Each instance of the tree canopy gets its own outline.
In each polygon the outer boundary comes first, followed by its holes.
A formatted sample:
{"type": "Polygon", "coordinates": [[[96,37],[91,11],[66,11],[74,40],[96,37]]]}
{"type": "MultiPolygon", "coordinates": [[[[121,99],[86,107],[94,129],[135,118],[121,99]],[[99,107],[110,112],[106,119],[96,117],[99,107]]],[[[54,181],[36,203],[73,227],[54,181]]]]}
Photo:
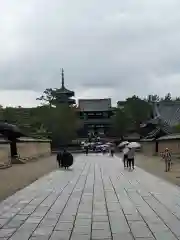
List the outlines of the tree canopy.
{"type": "MultiPolygon", "coordinates": [[[[5,107],[0,106],[0,119],[7,122],[18,125],[22,132],[29,136],[36,137],[48,137],[59,143],[68,143],[77,136],[78,129],[82,128],[83,121],[78,116],[78,111],[76,106],[68,106],[68,104],[58,104],[57,97],[57,91],[51,88],[47,88],[43,93],[39,100],[43,101],[43,105],[31,108],[15,107],[17,108],[9,107],[5,107]]],[[[139,131],[140,124],[149,119],[151,115],[152,109],[152,102],[169,101],[180,101],[180,97],[173,98],[169,92],[163,97],[156,95],[149,95],[144,99],[137,96],[128,97],[122,104],[121,108],[116,108],[115,114],[112,118],[112,127],[111,132],[116,136],[121,137],[133,129],[137,132],[139,131]]],[[[176,132],[179,132],[179,125],[175,129],[176,132]]]]}
{"type": "Polygon", "coordinates": [[[124,103],[123,108],[117,110],[112,120],[113,132],[116,132],[118,136],[122,137],[124,135],[130,131],[133,130],[137,132],[139,132],[140,124],[150,118],[152,107],[149,102],[141,99],[137,96],[134,95],[133,97],[127,98],[125,102],[124,103]]]}

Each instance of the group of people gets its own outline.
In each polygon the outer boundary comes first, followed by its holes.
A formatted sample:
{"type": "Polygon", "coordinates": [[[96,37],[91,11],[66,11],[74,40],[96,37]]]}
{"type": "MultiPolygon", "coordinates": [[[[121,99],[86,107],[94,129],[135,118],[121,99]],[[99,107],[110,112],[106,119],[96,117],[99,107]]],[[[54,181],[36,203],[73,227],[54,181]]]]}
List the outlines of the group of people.
{"type": "Polygon", "coordinates": [[[58,152],[57,156],[57,160],[59,167],[59,168],[63,168],[68,169],[73,163],[73,157],[71,153],[64,149],[62,152],[58,152]]]}
{"type": "MultiPolygon", "coordinates": [[[[123,150],[123,154],[124,154],[123,158],[124,168],[134,169],[135,153],[135,148],[129,148],[126,146],[123,150]]],[[[171,158],[172,160],[171,155],[171,153],[169,149],[167,148],[165,148],[165,151],[161,153],[161,157],[162,157],[165,163],[165,172],[169,172],[171,169],[172,163],[171,158]]]]}
{"type": "Polygon", "coordinates": [[[124,168],[129,168],[129,170],[134,169],[134,163],[135,159],[134,161],[135,155],[135,148],[131,148],[125,147],[123,150],[123,154],[124,154],[123,158],[124,168]]]}
{"type": "MultiPolygon", "coordinates": [[[[112,157],[114,156],[115,151],[114,146],[110,146],[107,150],[107,147],[105,147],[99,148],[102,153],[104,154],[108,152],[109,152],[112,157]]],[[[88,155],[89,151],[89,147],[88,146],[84,146],[85,154],[88,155]]],[[[97,152],[97,148],[95,146],[93,149],[94,152],[97,152]]]]}
{"type": "MultiPolygon", "coordinates": [[[[135,155],[135,148],[131,148],[127,146],[125,146],[123,150],[123,158],[124,168],[128,168],[129,170],[134,169],[135,155]]],[[[65,149],[61,152],[58,152],[57,156],[57,160],[59,168],[63,168],[68,169],[73,163],[73,155],[65,149]]],[[[167,147],[163,153],[161,153],[161,156],[164,160],[165,164],[165,172],[169,172],[171,168],[172,163],[171,158],[171,153],[169,149],[167,147]]],[[[115,149],[114,151],[114,146],[110,146],[109,151],[111,156],[113,157],[114,155],[115,149]]],[[[87,147],[86,146],[85,151],[86,155],[88,155],[89,148],[87,147]]],[[[103,154],[105,153],[102,150],[103,154]]]]}

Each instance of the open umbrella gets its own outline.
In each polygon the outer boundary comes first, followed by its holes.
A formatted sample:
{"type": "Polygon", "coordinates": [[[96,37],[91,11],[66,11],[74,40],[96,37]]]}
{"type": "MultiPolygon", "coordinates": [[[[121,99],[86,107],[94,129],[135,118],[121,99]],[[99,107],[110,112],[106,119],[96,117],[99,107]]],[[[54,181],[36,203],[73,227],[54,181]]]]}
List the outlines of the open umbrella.
{"type": "Polygon", "coordinates": [[[7,122],[0,122],[0,133],[4,135],[6,137],[10,139],[17,138],[22,137],[20,136],[25,136],[16,125],[5,123],[7,122]]]}
{"type": "Polygon", "coordinates": [[[122,142],[117,146],[120,147],[124,147],[124,146],[129,144],[129,142],[128,141],[124,141],[122,142]]]}
{"type": "Polygon", "coordinates": [[[126,154],[129,152],[129,148],[125,147],[123,150],[123,153],[126,154]]]}
{"type": "Polygon", "coordinates": [[[129,143],[127,147],[130,148],[137,148],[142,147],[140,146],[142,145],[137,142],[132,142],[130,143],[129,143]]]}

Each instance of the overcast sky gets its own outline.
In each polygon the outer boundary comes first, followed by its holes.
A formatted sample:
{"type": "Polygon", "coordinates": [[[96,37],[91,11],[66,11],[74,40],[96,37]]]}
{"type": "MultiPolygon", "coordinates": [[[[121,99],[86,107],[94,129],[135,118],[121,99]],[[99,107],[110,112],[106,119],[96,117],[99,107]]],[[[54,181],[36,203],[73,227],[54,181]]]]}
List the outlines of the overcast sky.
{"type": "Polygon", "coordinates": [[[180,94],[180,0],[58,0],[32,0],[28,1],[22,0],[1,0],[0,9],[0,104],[9,105],[31,106],[37,104],[36,99],[46,87],[60,87],[60,67],[65,69],[65,86],[75,91],[77,98],[96,98],[111,97],[114,103],[134,94],[144,96],[150,93],[164,94],[170,92],[175,96],[180,94]]]}

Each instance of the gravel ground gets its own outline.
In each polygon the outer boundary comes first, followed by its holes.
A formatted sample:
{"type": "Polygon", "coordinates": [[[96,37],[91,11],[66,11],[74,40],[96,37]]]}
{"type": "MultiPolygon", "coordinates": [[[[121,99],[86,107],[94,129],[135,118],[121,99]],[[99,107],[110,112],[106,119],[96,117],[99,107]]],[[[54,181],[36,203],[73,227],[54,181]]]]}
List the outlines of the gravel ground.
{"type": "Polygon", "coordinates": [[[40,159],[36,161],[32,161],[25,164],[19,165],[14,165],[10,168],[0,170],[0,201],[11,195],[16,192],[16,191],[21,189],[33,182],[42,176],[56,169],[57,167],[56,159],[55,155],[47,158],[40,158],[40,159]]]}
{"type": "MultiPolygon", "coordinates": [[[[180,186],[180,162],[176,161],[173,161],[172,168],[170,172],[166,172],[164,171],[165,169],[164,161],[159,157],[153,156],[146,156],[142,154],[138,153],[137,153],[135,157],[135,165],[154,175],[159,177],[163,179],[179,186],[180,186]]],[[[119,153],[116,155],[120,157],[123,155],[119,153]]]]}

